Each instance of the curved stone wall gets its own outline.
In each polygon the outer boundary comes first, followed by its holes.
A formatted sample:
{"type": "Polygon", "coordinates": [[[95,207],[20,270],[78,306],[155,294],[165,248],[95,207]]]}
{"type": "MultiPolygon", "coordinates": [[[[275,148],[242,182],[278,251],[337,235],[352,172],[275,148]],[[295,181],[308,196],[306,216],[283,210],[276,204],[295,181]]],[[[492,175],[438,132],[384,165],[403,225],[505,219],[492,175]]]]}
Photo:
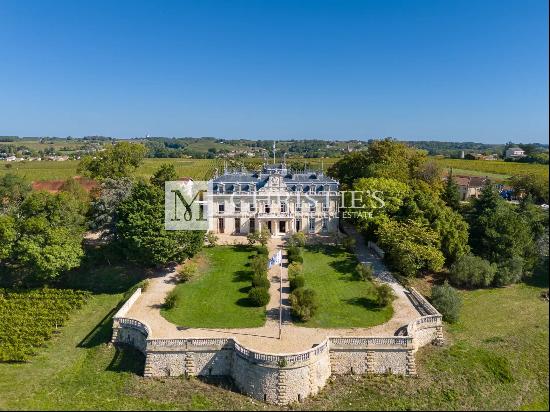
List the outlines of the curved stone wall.
{"type": "MultiPolygon", "coordinates": [[[[330,337],[320,344],[306,351],[292,354],[272,354],[253,351],[241,345],[236,338],[205,338],[153,339],[149,326],[135,319],[125,317],[131,304],[123,306],[113,319],[113,341],[133,345],[146,355],[144,376],[230,376],[242,392],[259,400],[282,405],[301,400],[318,392],[326,383],[331,374],[348,374],[387,373],[407,375],[416,375],[414,352],[419,348],[429,343],[442,343],[442,316],[415,290],[410,290],[425,314],[407,325],[407,336],[373,337],[330,337]]],[[[129,300],[133,304],[141,292],[139,288],[129,300]]]]}

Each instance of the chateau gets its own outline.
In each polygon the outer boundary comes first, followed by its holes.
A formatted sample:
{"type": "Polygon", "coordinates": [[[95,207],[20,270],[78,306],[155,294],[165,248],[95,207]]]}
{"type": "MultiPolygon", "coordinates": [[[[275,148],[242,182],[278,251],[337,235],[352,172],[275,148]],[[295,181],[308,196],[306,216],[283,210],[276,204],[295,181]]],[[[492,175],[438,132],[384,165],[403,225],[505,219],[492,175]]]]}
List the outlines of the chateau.
{"type": "Polygon", "coordinates": [[[276,236],[302,231],[306,233],[335,233],[338,229],[339,182],[318,171],[293,171],[282,164],[264,165],[260,172],[235,171],[225,171],[223,175],[216,176],[208,183],[212,199],[209,226],[209,230],[215,233],[238,234],[245,234],[263,229],[276,236]]]}

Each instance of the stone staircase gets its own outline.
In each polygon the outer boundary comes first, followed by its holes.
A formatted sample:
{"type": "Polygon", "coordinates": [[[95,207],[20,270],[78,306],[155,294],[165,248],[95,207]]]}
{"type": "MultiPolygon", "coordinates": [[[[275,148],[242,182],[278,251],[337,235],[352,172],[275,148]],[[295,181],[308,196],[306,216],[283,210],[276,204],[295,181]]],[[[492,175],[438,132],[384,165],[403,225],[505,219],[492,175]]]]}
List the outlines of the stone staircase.
{"type": "Polygon", "coordinates": [[[145,361],[145,365],[143,375],[145,377],[152,377],[153,375],[153,362],[150,356],[147,356],[145,361]]]}
{"type": "Polygon", "coordinates": [[[438,326],[436,329],[436,336],[433,342],[434,345],[439,346],[445,345],[444,344],[443,326],[438,326]]]}
{"type": "Polygon", "coordinates": [[[366,372],[369,374],[371,374],[375,372],[375,368],[374,351],[370,350],[367,350],[366,355],[366,372]]]}
{"type": "Polygon", "coordinates": [[[287,398],[287,381],[286,372],[283,368],[279,370],[277,385],[277,403],[281,405],[285,405],[288,403],[287,398]]]}
{"type": "Polygon", "coordinates": [[[407,350],[406,360],[407,364],[406,365],[406,374],[409,376],[416,376],[416,367],[414,351],[413,350],[409,350],[408,352],[407,350]]]}
{"type": "Polygon", "coordinates": [[[190,354],[186,354],[184,361],[184,368],[186,376],[195,376],[196,374],[196,367],[195,362],[193,358],[190,354]]]}
{"type": "Polygon", "coordinates": [[[309,366],[309,378],[310,390],[310,394],[313,395],[317,393],[318,389],[316,380],[315,375],[315,369],[313,366],[309,366]]]}

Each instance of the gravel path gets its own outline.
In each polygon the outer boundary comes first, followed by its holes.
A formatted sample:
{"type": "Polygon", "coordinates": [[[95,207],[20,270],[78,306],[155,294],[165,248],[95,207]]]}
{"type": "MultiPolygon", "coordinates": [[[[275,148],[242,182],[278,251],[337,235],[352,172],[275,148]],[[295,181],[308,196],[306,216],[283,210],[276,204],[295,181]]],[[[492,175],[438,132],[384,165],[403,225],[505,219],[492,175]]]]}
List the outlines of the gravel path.
{"type": "MultiPolygon", "coordinates": [[[[127,316],[145,322],[152,329],[152,338],[185,338],[234,337],[242,344],[251,349],[268,353],[292,353],[306,350],[320,343],[328,336],[394,336],[397,331],[420,315],[408,298],[405,290],[389,273],[381,260],[367,248],[361,236],[350,227],[349,233],[356,238],[356,253],[360,262],[372,264],[377,280],[390,284],[397,297],[393,302],[394,316],[384,324],[369,328],[328,329],[300,327],[292,324],[288,299],[289,289],[287,267],[274,267],[269,270],[271,300],[267,306],[267,319],[264,326],[257,328],[233,329],[183,328],[170,323],[160,315],[160,308],[167,293],[176,286],[175,272],[161,273],[156,277],[150,279],[148,287],[128,312],[127,316]],[[279,304],[281,279],[282,277],[282,331],[279,339],[279,304]]],[[[267,246],[271,257],[283,244],[283,239],[272,238],[267,246]]],[[[220,238],[220,243],[246,243],[245,236],[225,236],[220,238]]]]}

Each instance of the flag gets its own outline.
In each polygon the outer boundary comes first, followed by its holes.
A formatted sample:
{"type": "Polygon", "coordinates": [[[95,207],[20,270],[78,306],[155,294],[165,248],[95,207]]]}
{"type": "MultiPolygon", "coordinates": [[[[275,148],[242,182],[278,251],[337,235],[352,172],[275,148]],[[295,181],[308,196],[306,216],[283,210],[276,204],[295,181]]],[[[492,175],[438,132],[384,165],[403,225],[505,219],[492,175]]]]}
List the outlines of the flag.
{"type": "Polygon", "coordinates": [[[276,254],[271,257],[268,262],[268,269],[269,269],[275,265],[277,264],[281,265],[282,263],[282,252],[280,249],[276,254]]]}

